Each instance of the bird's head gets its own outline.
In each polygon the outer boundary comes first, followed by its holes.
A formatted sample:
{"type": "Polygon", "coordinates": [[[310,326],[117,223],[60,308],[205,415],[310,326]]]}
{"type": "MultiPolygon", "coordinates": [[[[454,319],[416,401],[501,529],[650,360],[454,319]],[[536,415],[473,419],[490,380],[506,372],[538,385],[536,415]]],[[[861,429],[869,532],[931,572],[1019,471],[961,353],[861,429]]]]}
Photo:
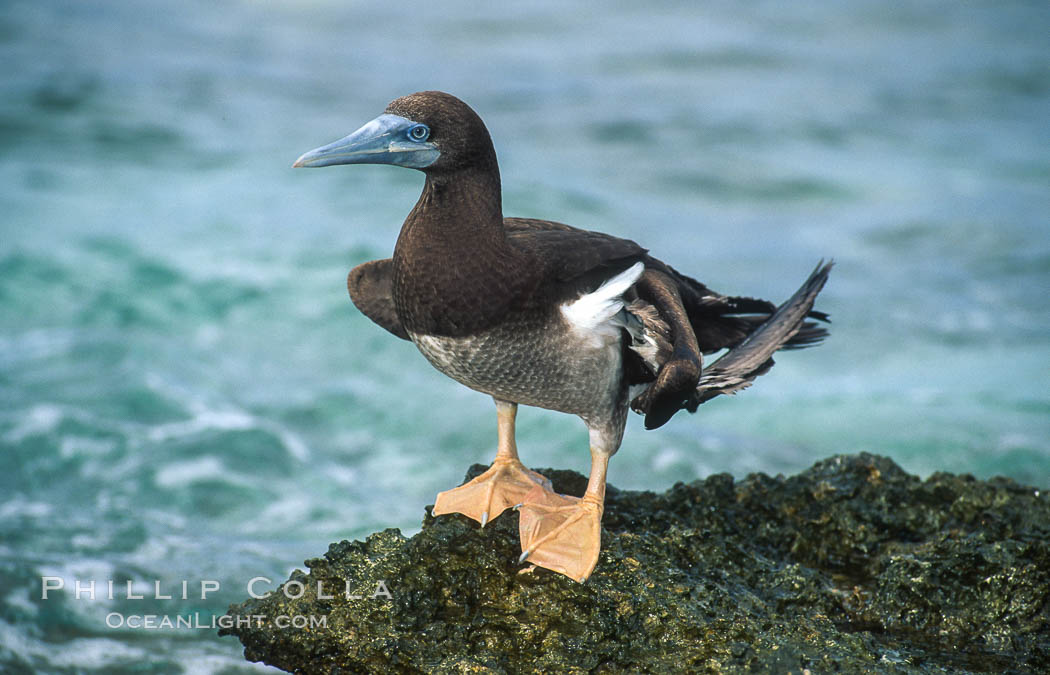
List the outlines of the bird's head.
{"type": "Polygon", "coordinates": [[[478,115],[462,101],[449,94],[436,91],[425,91],[398,98],[389,104],[384,113],[344,138],[305,153],[294,163],[292,167],[320,167],[341,164],[389,164],[418,169],[430,174],[450,173],[466,168],[495,164],[495,155],[488,131],[478,115]]]}

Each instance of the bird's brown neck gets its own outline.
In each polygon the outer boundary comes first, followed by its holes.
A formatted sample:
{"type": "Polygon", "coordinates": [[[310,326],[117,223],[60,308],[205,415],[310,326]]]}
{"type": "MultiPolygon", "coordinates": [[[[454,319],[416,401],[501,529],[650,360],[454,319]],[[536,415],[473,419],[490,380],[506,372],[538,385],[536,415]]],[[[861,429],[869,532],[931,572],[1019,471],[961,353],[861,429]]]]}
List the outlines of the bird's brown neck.
{"type": "Polygon", "coordinates": [[[527,283],[527,264],[507,240],[503,225],[499,172],[494,167],[484,171],[476,167],[447,175],[428,176],[422,195],[403,225],[393,255],[395,304],[402,323],[409,332],[433,335],[462,336],[474,334],[497,322],[521,295],[527,283]]]}

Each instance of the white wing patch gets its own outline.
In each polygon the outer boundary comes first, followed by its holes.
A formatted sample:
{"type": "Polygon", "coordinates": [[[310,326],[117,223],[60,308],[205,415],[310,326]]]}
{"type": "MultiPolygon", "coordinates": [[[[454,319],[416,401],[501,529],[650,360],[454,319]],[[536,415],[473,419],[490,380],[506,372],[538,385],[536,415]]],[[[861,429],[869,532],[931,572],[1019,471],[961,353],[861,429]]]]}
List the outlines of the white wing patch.
{"type": "Polygon", "coordinates": [[[560,309],[563,315],[575,331],[602,341],[602,338],[617,335],[613,328],[623,324],[613,319],[622,311],[625,305],[622,295],[638,280],[644,270],[644,263],[638,262],[626,270],[602,283],[595,291],[584,295],[572,302],[561,305],[560,309]]]}

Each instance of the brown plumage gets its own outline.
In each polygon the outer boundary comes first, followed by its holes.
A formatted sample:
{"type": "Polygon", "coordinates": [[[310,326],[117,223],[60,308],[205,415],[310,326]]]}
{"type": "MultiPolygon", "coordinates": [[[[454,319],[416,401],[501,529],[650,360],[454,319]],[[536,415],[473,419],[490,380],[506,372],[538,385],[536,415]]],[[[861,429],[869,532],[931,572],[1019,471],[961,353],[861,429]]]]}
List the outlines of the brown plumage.
{"type": "Polygon", "coordinates": [[[394,100],[380,117],[344,139],[304,155],[295,166],[320,166],[349,163],[391,163],[422,170],[427,177],[421,197],[406,219],[390,259],[368,262],[351,270],[347,285],[353,302],[368,317],[398,337],[411,340],[435,367],[470,387],[494,396],[499,414],[499,450],[492,468],[474,481],[438,496],[434,514],[460,512],[484,523],[508,506],[520,505],[523,557],[582,581],[596,564],[607,461],[620,445],[629,406],[646,416],[646,428],[659,427],[681,408],[692,412],[712,396],[738,392],[773,365],[772,355],[777,349],[810,346],[825,337],[825,329],[806,319],[827,320],[811,307],[827,278],[831,264],[819,266],[793,297],[778,308],[766,301],[718,294],[655,258],[635,242],[550,221],[502,217],[500,173],[491,139],[480,117],[459,99],[441,92],[422,92],[394,100]],[[581,500],[554,494],[545,478],[524,468],[518,459],[513,434],[514,413],[519,402],[580,415],[590,430],[592,470],[588,488],[581,500]],[[705,369],[702,355],[729,350],[705,369]]]}

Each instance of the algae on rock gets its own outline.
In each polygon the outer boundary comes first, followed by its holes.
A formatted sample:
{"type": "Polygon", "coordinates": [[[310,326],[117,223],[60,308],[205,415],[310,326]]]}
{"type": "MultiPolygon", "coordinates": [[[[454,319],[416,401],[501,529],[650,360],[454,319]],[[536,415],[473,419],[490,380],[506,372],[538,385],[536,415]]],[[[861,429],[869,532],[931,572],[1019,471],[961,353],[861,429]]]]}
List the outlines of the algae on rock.
{"type": "MultiPolygon", "coordinates": [[[[425,517],[422,531],[410,538],[388,529],[359,542],[339,542],[288,580],[296,592],[279,592],[229,608],[230,617],[261,617],[220,631],[240,638],[247,658],[297,672],[782,672],[1050,672],[1050,496],[1003,478],[986,481],[940,473],[922,482],[885,458],[863,454],[830,458],[791,478],[754,474],[739,482],[724,474],[673,487],[663,494],[607,489],[602,554],[594,574],[584,585],[543,569],[520,573],[517,514],[509,510],[482,529],[463,516],[425,517]],[[314,626],[278,626],[281,617],[323,617],[314,626]]],[[[559,492],[581,495],[587,479],[576,472],[540,469],[559,492]]],[[[475,465],[468,479],[485,469],[475,465]]]]}

